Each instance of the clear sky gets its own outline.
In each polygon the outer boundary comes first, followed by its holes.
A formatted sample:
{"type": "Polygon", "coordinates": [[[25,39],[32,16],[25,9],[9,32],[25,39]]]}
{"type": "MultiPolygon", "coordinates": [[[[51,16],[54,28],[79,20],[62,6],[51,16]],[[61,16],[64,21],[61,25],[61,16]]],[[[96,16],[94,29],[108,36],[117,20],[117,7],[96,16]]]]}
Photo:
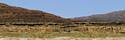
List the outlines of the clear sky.
{"type": "Polygon", "coordinates": [[[10,5],[15,6],[26,8],[31,9],[35,9],[47,12],[60,16],[67,18],[78,17],[82,16],[86,16],[95,14],[99,14],[115,11],[120,10],[124,10],[125,8],[125,0],[0,0],[0,2],[5,3],[10,5]]]}

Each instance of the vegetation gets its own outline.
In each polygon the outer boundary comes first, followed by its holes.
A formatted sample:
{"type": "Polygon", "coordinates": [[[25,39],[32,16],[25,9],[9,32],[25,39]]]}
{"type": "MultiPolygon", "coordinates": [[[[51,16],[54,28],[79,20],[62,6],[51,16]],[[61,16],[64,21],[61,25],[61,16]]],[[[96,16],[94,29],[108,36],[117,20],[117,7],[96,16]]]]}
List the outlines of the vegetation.
{"type": "Polygon", "coordinates": [[[38,32],[2,32],[1,31],[0,36],[5,37],[28,37],[41,38],[48,38],[61,37],[88,37],[92,38],[103,37],[124,37],[125,35],[125,34],[117,33],[112,33],[108,32],[110,33],[106,32],[108,33],[104,32],[60,32],[62,33],[58,32],[44,32],[46,33],[38,32]]]}
{"type": "Polygon", "coordinates": [[[82,25],[77,27],[65,27],[50,25],[40,25],[30,26],[26,25],[28,26],[24,25],[25,26],[21,25],[20,26],[18,25],[2,25],[4,26],[0,26],[0,36],[5,37],[33,37],[46,38],[59,37],[63,37],[61,36],[65,37],[69,36],[67,37],[93,37],[91,38],[96,37],[124,37],[125,35],[124,36],[125,30],[123,30],[125,27],[122,27],[125,25],[121,26],[121,25],[119,26],[87,26],[83,25],[85,26],[82,25]],[[122,29],[119,28],[121,27],[122,29]]]}
{"type": "MultiPolygon", "coordinates": [[[[79,24],[72,24],[70,23],[76,22],[80,22],[80,20],[74,19],[76,20],[69,19],[65,19],[61,17],[51,14],[41,11],[37,10],[31,10],[18,7],[11,6],[1,3],[0,2],[0,24],[1,24],[0,27],[0,36],[5,37],[38,37],[42,38],[47,37],[59,37],[63,36],[78,37],[114,37],[125,36],[125,29],[124,25],[125,27],[124,23],[123,25],[121,24],[116,25],[112,24],[114,25],[107,24],[109,25],[105,24],[101,25],[100,23],[99,25],[97,24],[92,23],[90,25],[89,22],[97,22],[104,21],[109,22],[111,21],[112,23],[116,22],[120,23],[118,22],[122,22],[124,21],[120,19],[122,21],[118,21],[120,20],[118,19],[122,17],[123,16],[119,15],[118,16],[117,18],[116,15],[117,17],[116,13],[115,15],[110,15],[113,17],[109,18],[111,16],[108,14],[106,14],[110,16],[103,17],[106,15],[91,16],[86,18],[91,18],[88,20],[84,20],[82,21],[86,21],[89,23],[87,24],[83,24],[85,23],[79,24]],[[31,25],[25,25],[25,23],[34,23],[31,25]],[[11,23],[14,23],[19,25],[11,25],[11,23]],[[60,24],[58,26],[58,22],[59,23],[65,23],[60,25],[60,24]],[[34,25],[35,23],[37,24],[38,22],[39,25],[34,25]],[[1,23],[2,23],[5,24],[7,25],[2,25],[1,23]],[[44,23],[43,25],[39,24],[40,23],[44,23]],[[23,23],[21,24],[17,24],[19,23],[23,23]],[[48,23],[49,25],[46,24],[48,23]],[[113,19],[115,20],[112,20],[113,19]],[[24,26],[23,24],[24,23],[24,26]]],[[[121,14],[123,14],[122,12],[121,14]]],[[[125,18],[121,18],[123,19],[125,18]]]]}
{"type": "Polygon", "coordinates": [[[73,19],[75,19],[80,20],[84,22],[101,22],[114,23],[125,23],[125,15],[124,17],[125,13],[125,10],[119,10],[121,11],[116,11],[105,14],[98,14],[89,16],[81,17],[77,17],[73,19]]]}
{"type": "Polygon", "coordinates": [[[23,22],[27,23],[34,22],[34,23],[39,22],[52,22],[57,23],[70,22],[68,19],[65,19],[59,16],[56,16],[56,15],[45,12],[37,10],[31,10],[19,7],[10,6],[6,4],[0,3],[0,23],[11,23],[15,22],[16,23],[23,22]]]}

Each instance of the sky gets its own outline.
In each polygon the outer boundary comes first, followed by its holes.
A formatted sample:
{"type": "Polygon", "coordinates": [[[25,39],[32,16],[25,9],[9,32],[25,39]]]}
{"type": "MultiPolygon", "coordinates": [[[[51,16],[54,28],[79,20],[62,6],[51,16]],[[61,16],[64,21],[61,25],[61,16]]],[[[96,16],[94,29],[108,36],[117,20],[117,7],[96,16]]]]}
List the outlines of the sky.
{"type": "Polygon", "coordinates": [[[123,10],[125,10],[125,0],[0,0],[1,3],[5,3],[9,5],[14,6],[26,8],[28,9],[39,10],[54,14],[62,17],[69,18],[78,17],[83,16],[87,16],[95,14],[102,14],[114,11],[123,10]]]}

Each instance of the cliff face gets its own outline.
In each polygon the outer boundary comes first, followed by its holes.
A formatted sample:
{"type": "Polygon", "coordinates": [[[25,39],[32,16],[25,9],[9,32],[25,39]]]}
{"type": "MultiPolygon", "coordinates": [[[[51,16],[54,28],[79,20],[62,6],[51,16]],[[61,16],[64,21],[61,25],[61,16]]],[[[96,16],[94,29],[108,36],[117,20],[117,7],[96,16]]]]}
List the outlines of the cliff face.
{"type": "Polygon", "coordinates": [[[59,16],[54,15],[49,13],[37,10],[31,10],[19,7],[11,6],[10,6],[6,4],[0,3],[0,22],[54,22],[59,23],[63,22],[67,22],[69,21],[59,16]]]}

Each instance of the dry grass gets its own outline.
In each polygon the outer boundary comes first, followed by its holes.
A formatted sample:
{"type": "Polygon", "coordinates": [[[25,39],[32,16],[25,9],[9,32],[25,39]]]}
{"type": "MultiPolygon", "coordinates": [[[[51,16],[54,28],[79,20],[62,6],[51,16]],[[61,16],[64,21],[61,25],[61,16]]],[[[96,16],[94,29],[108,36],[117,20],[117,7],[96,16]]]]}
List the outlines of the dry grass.
{"type": "Polygon", "coordinates": [[[100,38],[80,38],[68,37],[62,37],[50,38],[24,38],[12,37],[7,37],[5,38],[0,38],[0,40],[125,40],[125,37],[112,37],[100,38]]]}
{"type": "Polygon", "coordinates": [[[61,36],[66,37],[89,37],[93,38],[102,37],[124,37],[125,36],[124,32],[122,33],[118,32],[125,28],[124,26],[84,26],[74,27],[76,28],[72,27],[64,28],[59,28],[59,26],[17,26],[11,25],[7,26],[3,25],[1,26],[0,27],[0,36],[5,37],[26,37],[41,38],[48,38],[59,37],[63,37],[61,36]],[[69,30],[70,28],[70,32],[62,31],[65,30],[69,30]]]}
{"type": "Polygon", "coordinates": [[[101,38],[106,37],[124,37],[125,35],[125,34],[115,33],[109,33],[95,32],[94,33],[88,32],[83,33],[85,32],[69,32],[71,33],[67,32],[68,33],[62,32],[63,33],[55,32],[46,33],[36,32],[2,32],[1,31],[0,36],[5,37],[25,37],[38,38],[49,38],[60,37],[64,36],[62,37],[87,37],[92,38],[103,37],[101,38]]]}

